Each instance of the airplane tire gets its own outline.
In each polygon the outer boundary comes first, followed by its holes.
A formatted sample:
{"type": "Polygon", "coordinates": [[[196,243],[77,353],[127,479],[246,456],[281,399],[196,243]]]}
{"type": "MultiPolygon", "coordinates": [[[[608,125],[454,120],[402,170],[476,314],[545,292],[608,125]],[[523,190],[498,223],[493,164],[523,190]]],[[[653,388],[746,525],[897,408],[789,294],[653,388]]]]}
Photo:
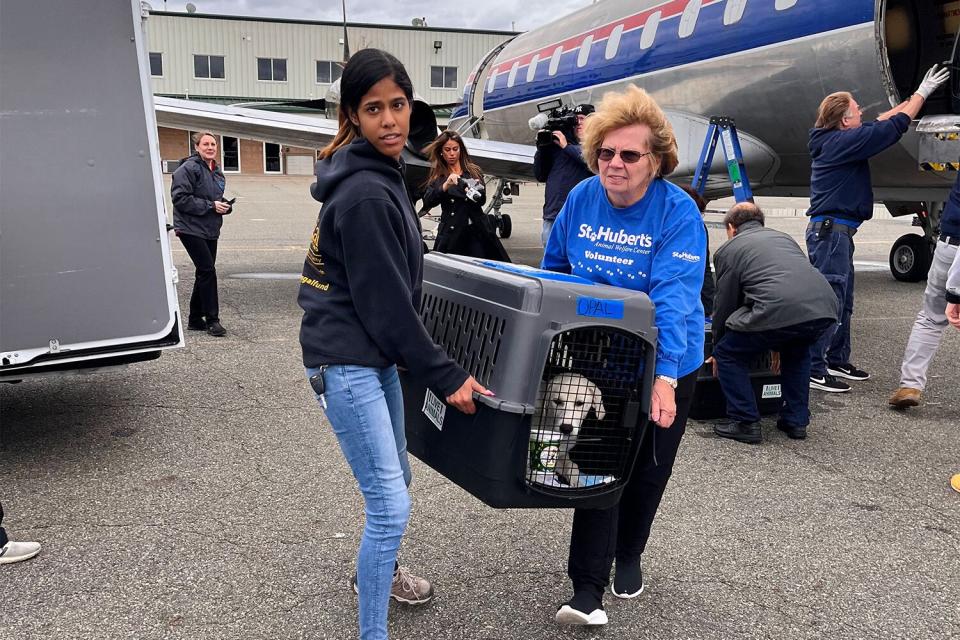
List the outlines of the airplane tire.
{"type": "Polygon", "coordinates": [[[511,218],[509,214],[502,214],[500,221],[500,238],[506,239],[510,237],[512,233],[512,222],[511,218]]]}
{"type": "Polygon", "coordinates": [[[904,282],[918,282],[925,279],[931,262],[931,253],[929,244],[923,236],[912,234],[907,234],[899,238],[892,247],[889,258],[890,271],[896,280],[904,282]]]}

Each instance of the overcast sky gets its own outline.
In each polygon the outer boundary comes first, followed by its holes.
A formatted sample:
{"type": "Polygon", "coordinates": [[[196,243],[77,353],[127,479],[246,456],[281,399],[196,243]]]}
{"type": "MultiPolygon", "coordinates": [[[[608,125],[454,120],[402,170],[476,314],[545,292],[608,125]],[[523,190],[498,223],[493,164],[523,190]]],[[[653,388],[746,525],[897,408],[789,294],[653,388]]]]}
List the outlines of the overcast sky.
{"type": "MultiPolygon", "coordinates": [[[[479,2],[460,0],[445,3],[434,0],[346,0],[348,22],[410,25],[413,17],[425,17],[429,27],[435,27],[526,31],[591,4],[594,0],[486,0],[479,2]]],[[[199,13],[255,16],[327,21],[341,21],[341,0],[192,0],[199,13]]],[[[147,0],[154,10],[185,11],[186,1],[147,0]]]]}

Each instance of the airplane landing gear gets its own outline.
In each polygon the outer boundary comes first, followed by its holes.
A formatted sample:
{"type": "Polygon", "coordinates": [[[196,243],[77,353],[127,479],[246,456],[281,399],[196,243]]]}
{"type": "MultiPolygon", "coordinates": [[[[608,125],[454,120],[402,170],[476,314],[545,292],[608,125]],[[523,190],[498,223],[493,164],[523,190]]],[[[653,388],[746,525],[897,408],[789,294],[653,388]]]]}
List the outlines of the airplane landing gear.
{"type": "Polygon", "coordinates": [[[512,204],[512,195],[518,195],[518,187],[504,179],[491,176],[487,178],[487,193],[493,195],[488,204],[485,211],[490,217],[491,222],[501,238],[506,239],[512,235],[512,220],[509,214],[502,214],[500,210],[503,204],[512,204]]]}
{"type": "Polygon", "coordinates": [[[927,272],[930,266],[932,254],[930,244],[923,235],[907,234],[898,239],[892,247],[889,257],[889,264],[891,272],[896,280],[904,282],[918,282],[926,278],[927,272]]]}

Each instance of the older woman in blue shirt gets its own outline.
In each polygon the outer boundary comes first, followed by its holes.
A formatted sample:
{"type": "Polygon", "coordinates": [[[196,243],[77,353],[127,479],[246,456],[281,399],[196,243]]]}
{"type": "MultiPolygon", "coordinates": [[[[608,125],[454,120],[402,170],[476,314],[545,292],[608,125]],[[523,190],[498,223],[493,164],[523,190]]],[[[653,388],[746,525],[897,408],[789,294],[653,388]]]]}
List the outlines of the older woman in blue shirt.
{"type": "Polygon", "coordinates": [[[615,556],[617,568],[612,591],[619,598],[634,598],[643,591],[641,557],[685,429],[697,373],[703,361],[704,315],[700,298],[706,250],[706,233],[696,204],[684,191],[663,179],[677,167],[677,144],[671,125],[655,101],[644,91],[632,85],[624,93],[606,94],[596,113],[586,120],[583,144],[584,157],[597,175],[584,181],[571,191],[548,240],[541,267],[647,293],[655,305],[659,337],[650,418],[656,424],[617,506],[606,509],[579,509],[575,511],[568,566],[575,595],[558,609],[555,620],[560,624],[601,625],[608,621],[601,601],[615,556]]]}

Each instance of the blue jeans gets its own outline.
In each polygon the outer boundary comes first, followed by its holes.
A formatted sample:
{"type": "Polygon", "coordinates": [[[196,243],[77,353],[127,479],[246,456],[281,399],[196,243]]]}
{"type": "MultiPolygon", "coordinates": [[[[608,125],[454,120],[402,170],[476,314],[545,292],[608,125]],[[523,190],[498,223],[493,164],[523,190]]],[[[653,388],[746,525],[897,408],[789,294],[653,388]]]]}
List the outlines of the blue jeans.
{"type": "Polygon", "coordinates": [[[714,346],[713,355],[718,365],[718,378],[727,404],[727,416],[731,419],[746,423],[757,422],[761,419],[749,374],[749,365],[758,355],[771,350],[779,352],[781,357],[781,398],[780,423],[793,427],[806,427],[809,423],[809,386],[811,345],[815,344],[824,332],[830,332],[834,323],[832,319],[820,319],[777,329],[750,333],[727,330],[714,346]]]}
{"type": "Polygon", "coordinates": [[[810,262],[825,278],[833,289],[839,302],[840,314],[835,330],[827,330],[811,348],[811,360],[810,375],[819,377],[826,375],[828,365],[837,365],[849,363],[851,353],[850,325],[854,304],[854,286],[855,278],[853,262],[854,248],[853,238],[847,234],[835,230],[820,238],[808,227],[806,241],[810,262]]]}
{"type": "MultiPolygon", "coordinates": [[[[352,365],[331,365],[324,373],[326,407],[325,412],[364,498],[366,521],[360,544],[357,562],[360,639],[365,640],[386,640],[388,606],[397,553],[410,514],[410,499],[407,489],[412,477],[407,457],[402,394],[397,369],[393,366],[381,369],[352,365]]],[[[307,368],[307,378],[320,370],[307,368]]]]}

